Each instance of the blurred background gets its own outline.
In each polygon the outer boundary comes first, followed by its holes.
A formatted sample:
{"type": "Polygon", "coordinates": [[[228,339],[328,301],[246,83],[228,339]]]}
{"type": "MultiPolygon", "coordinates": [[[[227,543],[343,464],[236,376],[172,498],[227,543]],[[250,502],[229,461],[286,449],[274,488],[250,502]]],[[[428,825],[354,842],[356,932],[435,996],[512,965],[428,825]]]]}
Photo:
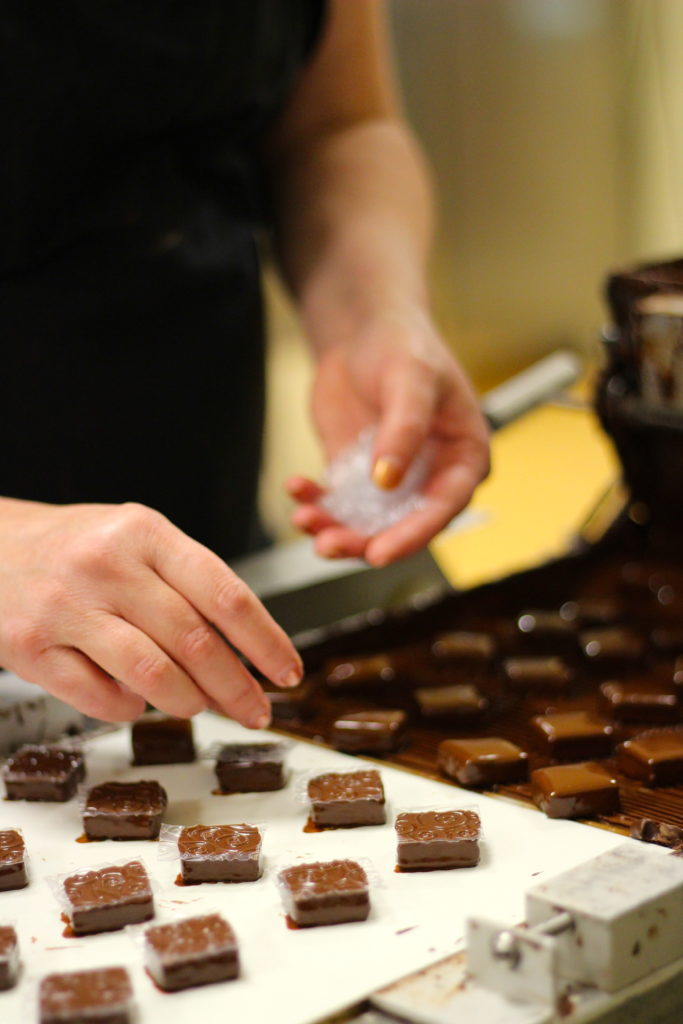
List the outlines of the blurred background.
{"type": "MultiPolygon", "coordinates": [[[[439,325],[481,392],[559,346],[575,348],[595,363],[599,360],[598,333],[606,317],[600,290],[607,270],[626,264],[683,253],[683,0],[387,0],[398,76],[406,113],[431,162],[439,194],[439,230],[432,267],[433,298],[439,325]]],[[[273,273],[268,275],[271,340],[268,371],[269,409],[261,509],[276,539],[290,538],[290,503],[282,491],[282,480],[293,471],[320,476],[322,463],[306,412],[311,367],[296,319],[273,273]]]]}

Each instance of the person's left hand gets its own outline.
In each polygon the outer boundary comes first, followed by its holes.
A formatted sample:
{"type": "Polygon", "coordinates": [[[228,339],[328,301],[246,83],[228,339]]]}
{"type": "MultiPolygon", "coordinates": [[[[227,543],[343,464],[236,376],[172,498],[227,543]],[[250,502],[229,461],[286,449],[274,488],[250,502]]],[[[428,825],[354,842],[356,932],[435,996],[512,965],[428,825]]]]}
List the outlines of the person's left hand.
{"type": "Polygon", "coordinates": [[[287,490],[299,505],[291,518],[294,525],[316,537],[316,550],[324,557],[365,557],[370,564],[380,566],[419,550],[468,503],[477,484],[489,473],[488,429],[469,381],[425,314],[419,308],[410,308],[376,317],[359,335],[324,348],[318,360],[312,398],[313,415],[328,461],[353,442],[364,428],[376,426],[373,460],[373,481],[388,490],[396,486],[427,439],[432,450],[431,473],[422,488],[425,504],[399,522],[372,537],[364,536],[332,519],[318,503],[324,489],[309,478],[294,476],[287,481],[287,490]]]}

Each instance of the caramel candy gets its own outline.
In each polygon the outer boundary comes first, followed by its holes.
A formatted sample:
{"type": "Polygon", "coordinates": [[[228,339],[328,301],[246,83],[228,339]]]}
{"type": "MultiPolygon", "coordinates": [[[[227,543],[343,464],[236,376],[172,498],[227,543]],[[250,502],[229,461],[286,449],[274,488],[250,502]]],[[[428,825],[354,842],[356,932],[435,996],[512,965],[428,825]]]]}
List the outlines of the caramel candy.
{"type": "Polygon", "coordinates": [[[155,781],[124,782],[107,782],[91,788],[87,794],[83,811],[83,819],[86,836],[91,839],[111,838],[120,840],[153,839],[159,835],[162,818],[168,802],[165,790],[155,781]]]}
{"type": "Polygon", "coordinates": [[[528,773],[528,760],[527,753],[506,739],[495,737],[484,738],[451,739],[440,742],[438,750],[438,763],[442,772],[463,785],[476,787],[518,782],[525,780],[528,773]]]}
{"type": "Polygon", "coordinates": [[[489,708],[490,702],[479,690],[476,686],[469,684],[418,688],[414,692],[414,696],[423,719],[431,721],[454,720],[465,720],[470,721],[479,717],[489,708]]]}
{"type": "Polygon", "coordinates": [[[0,891],[24,888],[28,883],[25,860],[26,854],[24,841],[20,832],[16,829],[0,830],[0,891]]]}
{"type": "Polygon", "coordinates": [[[476,866],[479,861],[479,842],[481,823],[478,815],[473,810],[457,809],[456,810],[403,812],[397,816],[395,826],[397,837],[397,863],[401,870],[416,871],[476,866]]]}
{"type": "Polygon", "coordinates": [[[573,682],[574,676],[568,664],[560,657],[517,657],[506,659],[503,663],[503,675],[509,687],[516,690],[542,690],[563,691],[569,688],[573,682]]]}
{"type": "Polygon", "coordinates": [[[68,913],[73,931],[77,936],[120,929],[127,925],[142,922],[154,916],[153,894],[145,868],[140,861],[132,861],[122,865],[111,865],[103,868],[79,871],[63,880],[63,890],[69,908],[68,913]]]}
{"type": "Polygon", "coordinates": [[[359,864],[351,860],[336,860],[328,862],[318,862],[296,865],[279,872],[278,883],[287,915],[299,927],[333,924],[366,920],[370,909],[368,880],[365,872],[359,864]]]}
{"type": "Polygon", "coordinates": [[[78,749],[64,746],[24,745],[14,754],[7,759],[2,771],[8,800],[50,801],[59,802],[67,801],[75,794],[78,784],[85,776],[85,765],[82,752],[78,749]]]}
{"type": "Polygon", "coordinates": [[[628,667],[640,665],[646,652],[646,645],[644,637],[632,629],[624,627],[610,627],[582,631],[579,636],[580,647],[588,662],[600,666],[611,665],[628,667]]]}
{"type": "Polygon", "coordinates": [[[628,740],[619,746],[617,752],[618,765],[625,775],[641,780],[650,786],[667,785],[677,785],[683,782],[683,730],[664,730],[660,732],[646,733],[628,740]]]}
{"type": "Polygon", "coordinates": [[[332,661],[326,665],[324,675],[325,683],[330,689],[337,690],[393,685],[397,679],[397,672],[392,660],[387,654],[332,661]]]}
{"type": "Polygon", "coordinates": [[[461,669],[465,671],[481,669],[491,664],[495,654],[496,646],[494,638],[489,634],[464,631],[452,631],[437,635],[431,647],[431,655],[435,663],[440,667],[451,669],[461,669]]]}
{"type": "Polygon", "coordinates": [[[311,779],[308,784],[308,795],[311,802],[311,818],[314,825],[325,827],[352,827],[385,823],[385,800],[381,777],[375,769],[355,772],[321,774],[311,779]]]}
{"type": "Polygon", "coordinates": [[[272,791],[282,789],[286,782],[284,768],[285,748],[282,743],[272,742],[270,743],[234,743],[223,746],[218,754],[215,766],[215,772],[221,789],[225,792],[253,792],[272,791]]]}
{"type": "Polygon", "coordinates": [[[262,840],[259,828],[246,824],[232,825],[198,825],[182,828],[178,840],[178,850],[180,855],[182,880],[187,883],[210,882],[230,882],[253,881],[261,877],[261,865],[260,860],[262,840]]]}
{"type": "Polygon", "coordinates": [[[131,1017],[133,994],[128,972],[119,966],[82,971],[49,975],[41,980],[39,996],[40,1024],[111,1024],[129,1024],[131,1017]]]}
{"type": "Polygon", "coordinates": [[[600,685],[600,702],[604,711],[617,721],[626,722],[647,722],[669,724],[679,721],[679,704],[677,694],[668,692],[664,689],[655,690],[637,681],[622,682],[608,681],[600,685]]]}
{"type": "Polygon", "coordinates": [[[144,936],[145,964],[148,972],[158,986],[166,991],[173,991],[235,978],[239,973],[239,960],[236,940],[230,925],[218,914],[202,915],[167,924],[153,926],[147,929],[144,936]]]}
{"type": "Polygon", "coordinates": [[[578,818],[612,814],[620,810],[618,782],[600,765],[588,762],[535,769],[531,774],[532,796],[537,805],[551,818],[578,818]]]}
{"type": "Polygon", "coordinates": [[[138,765],[180,763],[194,762],[196,756],[193,735],[192,719],[177,719],[156,711],[145,714],[132,725],[131,736],[133,755],[133,764],[138,765]]]}
{"type": "Polygon", "coordinates": [[[373,710],[346,714],[336,719],[330,729],[329,741],[336,749],[350,753],[361,752],[375,754],[381,754],[391,752],[397,748],[404,736],[407,720],[407,714],[401,710],[373,710]]]}
{"type": "Polygon", "coordinates": [[[610,756],[612,746],[613,726],[584,711],[569,711],[536,716],[531,719],[531,726],[536,739],[553,760],[583,760],[610,756]]]}
{"type": "Polygon", "coordinates": [[[0,925],[0,991],[12,988],[17,982],[20,967],[18,941],[15,929],[8,925],[0,925]]]}

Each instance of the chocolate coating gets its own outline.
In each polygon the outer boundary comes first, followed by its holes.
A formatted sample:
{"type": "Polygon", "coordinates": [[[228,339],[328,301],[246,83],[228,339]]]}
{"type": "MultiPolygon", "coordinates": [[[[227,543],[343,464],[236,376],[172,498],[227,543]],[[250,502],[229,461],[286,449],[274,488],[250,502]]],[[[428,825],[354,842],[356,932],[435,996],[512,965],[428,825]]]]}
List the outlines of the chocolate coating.
{"type": "Polygon", "coordinates": [[[18,941],[15,929],[8,925],[0,925],[0,991],[9,989],[15,985],[18,979],[19,969],[19,962],[18,941]]]}
{"type": "Polygon", "coordinates": [[[325,683],[330,689],[339,690],[393,685],[397,679],[396,669],[390,656],[386,655],[368,656],[328,662],[323,672],[325,683]]]}
{"type": "Polygon", "coordinates": [[[612,750],[613,728],[609,722],[602,721],[586,711],[572,711],[535,716],[530,723],[536,741],[553,760],[584,760],[609,756],[612,750]]]}
{"type": "Polygon", "coordinates": [[[158,712],[148,712],[132,725],[131,736],[133,755],[133,764],[138,765],[180,763],[190,763],[197,758],[194,744],[192,720],[174,718],[158,712]]]}
{"type": "Polygon", "coordinates": [[[182,879],[186,882],[227,882],[254,881],[261,876],[260,854],[262,841],[259,829],[249,824],[232,825],[198,825],[182,828],[178,840],[178,850],[180,855],[182,879]]]}
{"type": "Polygon", "coordinates": [[[364,771],[341,773],[326,773],[313,777],[308,784],[308,795],[311,802],[311,817],[314,824],[323,827],[352,827],[385,823],[385,799],[381,778],[378,771],[372,770],[364,771]]]}
{"type": "Polygon", "coordinates": [[[683,782],[683,730],[676,729],[642,734],[626,741],[618,747],[617,756],[619,768],[628,776],[641,780],[650,786],[665,785],[677,785],[683,782]]]}
{"type": "Polygon", "coordinates": [[[78,783],[85,777],[85,767],[83,755],[80,750],[57,746],[35,745],[24,745],[14,754],[7,759],[2,772],[8,800],[22,799],[33,801],[63,802],[68,800],[75,794],[78,783]]]}
{"type": "Polygon", "coordinates": [[[683,828],[669,823],[643,818],[633,823],[630,828],[630,836],[639,840],[665,846],[679,851],[683,849],[683,828]]]}
{"type": "Polygon", "coordinates": [[[70,907],[69,914],[74,933],[78,935],[114,930],[150,919],[154,914],[153,894],[146,871],[140,860],[121,865],[113,865],[88,871],[82,871],[66,878],[63,883],[64,893],[70,907]]]}
{"type": "Polygon", "coordinates": [[[531,774],[532,798],[549,818],[569,818],[592,817],[603,814],[608,815],[616,812],[620,809],[619,792],[616,780],[602,766],[589,762],[535,769],[531,774]]]}
{"type": "Polygon", "coordinates": [[[675,655],[683,653],[683,627],[671,625],[662,625],[652,629],[650,636],[650,642],[655,651],[661,654],[668,655],[675,655]]]}
{"type": "Polygon", "coordinates": [[[132,839],[152,839],[158,836],[163,815],[168,803],[166,792],[157,781],[124,782],[107,782],[91,788],[87,794],[83,811],[83,819],[86,837],[93,839],[107,838],[127,840],[132,839]]]}
{"type": "Polygon", "coordinates": [[[25,860],[26,852],[23,837],[16,829],[0,830],[0,891],[24,888],[28,883],[25,860]]]}
{"type": "Polygon", "coordinates": [[[633,629],[622,627],[611,627],[581,631],[579,637],[580,647],[588,663],[601,666],[637,667],[641,663],[646,652],[646,644],[642,635],[633,629]]]}
{"type": "Polygon", "coordinates": [[[215,772],[221,789],[226,792],[253,792],[278,790],[284,787],[285,783],[284,765],[285,749],[281,743],[241,744],[237,743],[223,746],[218,754],[215,767],[215,772]]]}
{"type": "Polygon", "coordinates": [[[130,1024],[133,993],[128,972],[121,966],[91,970],[49,975],[41,980],[39,997],[40,1013],[40,1024],[111,1024],[130,1024]]]}
{"type": "Polygon", "coordinates": [[[481,669],[491,664],[496,652],[496,641],[490,634],[465,631],[452,631],[437,635],[431,646],[431,656],[437,666],[452,669],[461,669],[465,671],[481,669]]]}
{"type": "Polygon", "coordinates": [[[331,728],[329,736],[330,743],[339,750],[351,753],[361,752],[379,754],[390,752],[396,749],[405,735],[407,716],[403,710],[373,710],[346,714],[336,719],[331,728]]]}
{"type": "Polygon", "coordinates": [[[509,740],[497,737],[453,739],[441,741],[438,750],[438,764],[443,773],[465,786],[482,787],[508,783],[521,782],[527,778],[528,770],[528,754],[509,740]]]}
{"type": "Polygon", "coordinates": [[[145,962],[148,972],[157,984],[166,991],[173,991],[235,978],[239,973],[239,961],[236,938],[230,926],[218,913],[194,917],[168,924],[153,926],[145,931],[145,962]]]}
{"type": "Polygon", "coordinates": [[[504,678],[509,688],[515,690],[537,690],[564,691],[570,687],[574,679],[574,674],[564,659],[557,657],[539,657],[509,658],[504,661],[502,666],[504,678]]]}
{"type": "Polygon", "coordinates": [[[490,702],[479,690],[476,686],[469,684],[460,684],[450,686],[422,687],[415,690],[414,694],[422,719],[430,721],[470,721],[479,719],[489,708],[490,702]]]}
{"type": "Polygon", "coordinates": [[[560,616],[568,622],[573,623],[580,627],[593,626],[603,626],[616,624],[622,615],[622,608],[620,602],[611,597],[595,598],[586,597],[564,602],[559,610],[560,616]]]}
{"type": "Polygon", "coordinates": [[[295,687],[291,688],[270,687],[262,683],[265,694],[270,703],[273,720],[285,722],[295,720],[302,720],[310,717],[311,711],[310,702],[315,688],[310,681],[305,681],[295,687]]]}
{"type": "Polygon", "coordinates": [[[359,864],[351,860],[335,860],[328,862],[318,862],[296,865],[279,872],[278,879],[286,912],[293,921],[301,927],[332,924],[366,920],[370,909],[368,880],[365,872],[359,864]]]}
{"type": "Polygon", "coordinates": [[[555,611],[533,609],[522,612],[518,617],[516,624],[519,637],[526,647],[532,650],[557,654],[562,651],[573,651],[577,644],[577,628],[575,623],[555,611]]]}
{"type": "Polygon", "coordinates": [[[397,836],[397,864],[403,870],[430,870],[442,868],[472,867],[479,863],[479,839],[481,827],[479,816],[472,810],[434,811],[405,812],[398,815],[395,824],[397,836]]]}
{"type": "Polygon", "coordinates": [[[646,722],[668,724],[676,723],[680,719],[679,699],[676,693],[668,692],[663,686],[656,690],[651,682],[629,681],[624,682],[608,681],[600,685],[599,698],[602,709],[612,718],[621,722],[646,722]]]}

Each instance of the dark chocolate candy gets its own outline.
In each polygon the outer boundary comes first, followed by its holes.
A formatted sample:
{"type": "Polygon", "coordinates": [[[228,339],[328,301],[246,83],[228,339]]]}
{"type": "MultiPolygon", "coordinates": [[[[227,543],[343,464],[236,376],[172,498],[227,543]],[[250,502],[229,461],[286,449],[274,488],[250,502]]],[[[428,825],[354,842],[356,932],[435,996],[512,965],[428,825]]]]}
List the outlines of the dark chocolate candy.
{"type": "Polygon", "coordinates": [[[580,647],[588,663],[598,666],[636,667],[640,665],[646,652],[646,644],[642,635],[633,629],[625,627],[608,627],[583,630],[579,636],[580,647]]]}
{"type": "Polygon", "coordinates": [[[182,879],[186,882],[230,882],[253,881],[261,876],[260,859],[262,840],[259,828],[246,824],[230,825],[198,825],[182,828],[178,840],[178,850],[180,855],[182,879]]]}
{"type": "Polygon", "coordinates": [[[153,926],[147,929],[144,936],[145,964],[148,972],[159,987],[167,991],[175,991],[186,988],[236,978],[239,973],[239,962],[236,938],[229,924],[218,913],[193,917],[167,924],[153,926]]]}
{"type": "Polygon", "coordinates": [[[580,627],[595,626],[603,626],[616,624],[621,617],[623,613],[621,604],[612,597],[595,598],[586,597],[564,602],[559,610],[560,616],[568,622],[573,623],[580,627]]]}
{"type": "Polygon", "coordinates": [[[350,713],[341,716],[335,720],[330,729],[329,742],[337,749],[350,753],[362,752],[376,754],[388,753],[396,749],[404,737],[407,720],[407,714],[401,710],[375,710],[350,713]]]}
{"type": "Polygon", "coordinates": [[[481,828],[479,816],[473,810],[461,809],[455,810],[403,812],[398,815],[395,824],[397,839],[397,861],[399,869],[414,871],[466,867],[475,866],[479,861],[479,839],[481,828]]]}
{"type": "Polygon", "coordinates": [[[609,756],[612,750],[613,734],[613,726],[586,711],[567,711],[535,716],[530,723],[534,738],[548,756],[555,760],[585,760],[609,756]]]}
{"type": "Polygon", "coordinates": [[[270,703],[272,716],[275,721],[287,721],[307,719],[311,713],[311,698],[315,689],[311,681],[307,680],[297,686],[290,688],[271,687],[263,684],[264,691],[270,703]]]}
{"type": "Polygon", "coordinates": [[[26,852],[24,841],[20,832],[15,829],[0,830],[0,891],[24,888],[28,883],[25,860],[26,852]]]}
{"type": "Polygon", "coordinates": [[[683,627],[676,625],[662,625],[652,629],[650,636],[650,641],[652,646],[657,653],[667,655],[677,655],[683,653],[683,627]]]}
{"type": "Polygon", "coordinates": [[[133,993],[128,971],[121,967],[110,967],[90,970],[48,975],[41,980],[39,996],[40,1024],[111,1024],[130,1024],[132,1007],[133,993]]]}
{"type": "Polygon", "coordinates": [[[385,822],[385,799],[381,778],[378,771],[370,769],[356,772],[328,773],[318,775],[308,781],[308,796],[311,802],[311,819],[315,825],[323,827],[350,827],[381,824],[385,822]]]}
{"type": "Polygon", "coordinates": [[[296,865],[281,871],[278,876],[278,883],[281,890],[285,910],[291,920],[300,927],[320,925],[326,925],[366,920],[370,907],[368,878],[362,867],[352,860],[335,860],[328,862],[319,862],[296,865]]]}
{"type": "Polygon", "coordinates": [[[470,721],[479,719],[490,706],[490,701],[473,684],[457,684],[448,686],[420,687],[413,693],[423,720],[437,722],[444,721],[470,721]]]}
{"type": "Polygon", "coordinates": [[[284,760],[285,756],[285,747],[280,743],[236,743],[223,746],[217,756],[215,771],[221,789],[226,792],[253,792],[279,790],[285,786],[284,760]]]}
{"type": "Polygon", "coordinates": [[[0,925],[0,991],[9,989],[16,984],[19,972],[19,954],[18,941],[15,929],[9,925],[0,925]]]}
{"type": "Polygon", "coordinates": [[[677,785],[683,782],[683,730],[673,729],[641,734],[626,741],[617,749],[617,757],[620,770],[629,776],[643,781],[648,785],[677,785]]]}
{"type": "Polygon", "coordinates": [[[662,845],[679,851],[683,850],[683,828],[672,824],[646,818],[642,818],[631,825],[629,833],[631,837],[646,842],[662,845]]]}
{"type": "Polygon", "coordinates": [[[109,838],[118,840],[151,839],[158,836],[162,819],[168,802],[165,790],[155,781],[140,781],[136,782],[106,782],[92,788],[87,793],[83,810],[83,819],[86,836],[91,839],[109,838]]]}
{"type": "Polygon", "coordinates": [[[134,765],[185,763],[193,762],[197,757],[194,744],[192,720],[174,718],[158,712],[149,712],[133,723],[131,730],[133,761],[134,765]]]}
{"type": "Polygon", "coordinates": [[[588,762],[540,768],[531,773],[532,798],[549,818],[578,818],[612,814],[620,810],[618,782],[600,765],[588,762]]]}
{"type": "Polygon", "coordinates": [[[599,691],[600,704],[604,712],[614,719],[621,722],[646,722],[668,724],[676,723],[680,719],[678,694],[670,692],[664,687],[655,688],[655,685],[647,681],[643,683],[639,681],[609,681],[601,684],[599,691]]]}
{"type": "Polygon", "coordinates": [[[69,800],[75,793],[78,783],[85,777],[85,767],[83,755],[79,749],[63,746],[25,745],[8,758],[3,768],[3,776],[8,800],[24,799],[31,801],[46,801],[61,802],[69,800]]]}
{"type": "Polygon", "coordinates": [[[391,657],[387,655],[376,655],[328,662],[324,670],[324,679],[326,684],[330,689],[339,690],[393,685],[397,679],[397,672],[391,657]]]}
{"type": "Polygon", "coordinates": [[[68,906],[68,915],[74,934],[79,935],[115,930],[147,920],[154,916],[153,894],[145,868],[140,861],[132,861],[126,864],[112,865],[101,868],[80,871],[63,880],[63,890],[68,906]]]}
{"type": "Polygon", "coordinates": [[[562,651],[571,651],[576,648],[577,638],[577,628],[575,623],[562,616],[559,612],[535,609],[522,612],[518,617],[516,622],[519,637],[529,649],[554,653],[558,653],[562,651]]]}
{"type": "Polygon", "coordinates": [[[528,756],[526,752],[508,740],[496,737],[453,739],[445,740],[438,745],[438,761],[441,771],[461,784],[467,786],[482,787],[524,781],[528,776],[528,756]]]}
{"type": "Polygon", "coordinates": [[[574,678],[572,670],[563,658],[549,656],[547,657],[518,657],[505,659],[502,666],[504,677],[509,688],[516,690],[539,690],[564,691],[570,687],[574,678]]]}
{"type": "Polygon", "coordinates": [[[470,671],[484,668],[492,663],[496,650],[496,642],[490,634],[464,631],[452,631],[437,635],[431,646],[431,656],[436,665],[451,670],[457,670],[470,671]]]}

